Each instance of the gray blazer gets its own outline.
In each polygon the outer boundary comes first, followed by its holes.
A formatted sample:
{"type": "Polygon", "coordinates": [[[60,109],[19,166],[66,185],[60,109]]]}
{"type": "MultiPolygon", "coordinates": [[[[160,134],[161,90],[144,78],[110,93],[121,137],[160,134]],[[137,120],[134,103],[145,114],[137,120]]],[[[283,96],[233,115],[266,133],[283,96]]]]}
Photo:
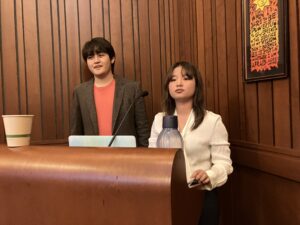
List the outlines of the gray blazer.
{"type": "MultiPolygon", "coordinates": [[[[74,89],[71,114],[71,135],[99,135],[96,109],[94,99],[94,79],[92,79],[79,85],[74,89]]],[[[146,115],[144,99],[140,97],[133,106],[123,123],[118,132],[118,135],[134,135],[136,138],[138,146],[148,146],[148,139],[150,135],[150,131],[146,115]]],[[[130,81],[120,77],[115,77],[116,84],[113,107],[112,124],[112,130],[114,134],[130,105],[138,95],[142,92],[139,86],[138,82],[130,81]]]]}

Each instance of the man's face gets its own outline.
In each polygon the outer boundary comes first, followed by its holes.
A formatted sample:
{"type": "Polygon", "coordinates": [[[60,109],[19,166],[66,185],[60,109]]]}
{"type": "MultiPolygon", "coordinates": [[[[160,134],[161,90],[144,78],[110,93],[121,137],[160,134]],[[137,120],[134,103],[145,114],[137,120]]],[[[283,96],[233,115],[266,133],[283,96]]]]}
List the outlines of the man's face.
{"type": "Polygon", "coordinates": [[[90,71],[96,76],[104,76],[110,73],[112,73],[112,69],[111,65],[114,63],[115,59],[115,58],[110,59],[109,55],[106,53],[100,53],[96,54],[96,53],[93,55],[88,57],[87,60],[87,64],[90,71]]]}

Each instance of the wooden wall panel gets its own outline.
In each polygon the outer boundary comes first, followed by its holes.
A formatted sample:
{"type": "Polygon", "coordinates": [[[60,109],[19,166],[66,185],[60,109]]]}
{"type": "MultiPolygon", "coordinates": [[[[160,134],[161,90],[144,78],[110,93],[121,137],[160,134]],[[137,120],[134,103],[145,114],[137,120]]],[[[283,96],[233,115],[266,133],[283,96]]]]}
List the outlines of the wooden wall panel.
{"type": "MultiPolygon", "coordinates": [[[[205,80],[206,71],[205,62],[205,45],[204,26],[204,11],[203,0],[198,0],[200,1],[196,1],[196,12],[197,36],[197,46],[198,53],[197,51],[198,58],[198,62],[197,62],[199,69],[200,72],[202,76],[203,80],[205,80]]],[[[204,87],[204,92],[206,89],[206,87],[204,87]]]]}
{"type": "Polygon", "coordinates": [[[245,85],[245,94],[244,92],[245,100],[245,117],[246,119],[245,123],[246,131],[246,140],[251,142],[258,143],[258,133],[259,129],[258,118],[258,111],[257,90],[257,84],[255,83],[250,83],[252,84],[245,85]]]}
{"type": "Polygon", "coordinates": [[[217,81],[218,88],[215,88],[214,94],[218,96],[219,101],[217,102],[218,106],[218,110],[214,110],[223,116],[222,118],[225,125],[227,128],[229,125],[228,98],[228,73],[227,68],[228,64],[227,51],[227,47],[226,38],[227,33],[226,32],[226,26],[224,26],[224,21],[226,21],[226,16],[225,5],[226,7],[224,0],[216,2],[215,14],[219,16],[216,17],[216,25],[215,23],[217,40],[216,39],[217,51],[216,61],[210,66],[217,67],[217,72],[213,76],[215,81],[217,81]],[[224,85],[218,85],[222,83],[224,85]]]}
{"type": "Polygon", "coordinates": [[[213,49],[213,38],[212,31],[213,33],[212,18],[212,1],[208,0],[204,0],[203,2],[204,12],[204,38],[205,44],[204,42],[205,50],[205,74],[203,74],[204,80],[205,91],[206,103],[207,108],[214,111],[216,107],[215,102],[215,98],[214,91],[218,89],[219,88],[215,86],[214,79],[217,79],[213,76],[214,72],[214,68],[217,68],[217,66],[214,66],[213,59],[214,52],[212,51],[213,49]]]}
{"type": "Polygon", "coordinates": [[[83,81],[88,80],[91,76],[91,75],[81,55],[81,50],[83,46],[86,42],[87,41],[91,39],[92,30],[91,21],[91,10],[90,1],[82,0],[78,0],[78,18],[79,25],[78,23],[79,31],[79,50],[78,54],[80,58],[80,68],[81,80],[83,81]]]}
{"type": "Polygon", "coordinates": [[[133,28],[133,32],[134,58],[134,66],[135,80],[140,81],[141,81],[141,68],[140,49],[140,40],[139,35],[140,37],[139,20],[138,1],[133,1],[132,4],[132,12],[133,28]]]}
{"type": "Polygon", "coordinates": [[[122,22],[122,27],[127,29],[122,29],[122,35],[123,39],[122,41],[123,55],[122,60],[124,63],[124,70],[123,72],[129,79],[134,80],[136,79],[136,75],[134,69],[135,65],[134,50],[134,40],[133,23],[133,19],[132,2],[128,0],[127,1],[123,1],[121,2],[122,22]],[[126,58],[126,61],[123,59],[126,58]]]}
{"type": "MultiPolygon", "coordinates": [[[[167,56],[167,50],[168,45],[166,41],[166,38],[167,34],[166,29],[168,29],[168,24],[166,20],[167,16],[169,15],[167,10],[165,9],[168,9],[168,5],[166,6],[164,5],[169,3],[168,2],[158,1],[158,9],[159,7],[158,16],[158,20],[157,24],[159,25],[160,35],[160,37],[158,37],[159,44],[158,45],[158,49],[160,52],[160,56],[159,70],[160,68],[159,74],[165,74],[167,70],[168,70],[166,61],[168,60],[168,56],[170,56],[170,52],[169,51],[167,56]]],[[[158,85],[160,94],[161,94],[161,89],[163,82],[162,76],[156,76],[159,77],[158,83],[154,83],[156,84],[161,84],[159,85],[158,85]]]]}
{"type": "Polygon", "coordinates": [[[78,8],[77,1],[69,0],[65,0],[66,22],[67,47],[68,63],[67,61],[69,76],[69,91],[71,94],[74,88],[74,87],[82,81],[82,77],[80,73],[81,69],[81,62],[80,45],[79,47],[80,41],[80,29],[78,25],[79,25],[78,8]]]}
{"type": "Polygon", "coordinates": [[[290,91],[289,80],[281,80],[279,81],[274,81],[273,84],[274,106],[274,124],[275,142],[275,146],[284,147],[291,147],[291,117],[290,119],[291,109],[289,91],[290,91]]]}
{"type": "Polygon", "coordinates": [[[259,225],[279,225],[283,224],[296,225],[300,223],[300,216],[299,212],[300,204],[300,199],[295,196],[300,196],[300,184],[268,174],[263,174],[259,171],[242,167],[238,167],[233,182],[234,187],[235,185],[235,194],[234,203],[235,207],[239,211],[235,211],[235,215],[233,218],[234,222],[230,224],[237,224],[250,225],[254,224],[259,225]]]}
{"type": "Polygon", "coordinates": [[[163,15],[160,21],[161,27],[161,35],[162,33],[161,40],[162,52],[161,54],[166,56],[162,58],[162,64],[161,62],[162,68],[162,72],[166,72],[169,68],[168,68],[171,64],[171,59],[173,54],[171,46],[171,36],[176,36],[171,33],[171,29],[170,14],[171,6],[169,1],[164,1],[162,5],[162,1],[160,1],[159,0],[161,12],[160,10],[160,15],[163,15]]]}
{"type": "Polygon", "coordinates": [[[290,34],[295,34],[289,36],[289,42],[293,44],[293,48],[290,48],[290,71],[291,77],[290,81],[291,89],[291,104],[292,112],[291,110],[292,128],[292,138],[293,148],[300,149],[300,126],[297,124],[300,124],[300,80],[299,75],[300,71],[299,67],[300,59],[300,52],[299,39],[300,41],[299,32],[299,24],[300,18],[299,14],[300,10],[300,5],[298,1],[294,0],[289,2],[289,12],[290,34]]]}
{"type": "Polygon", "coordinates": [[[123,38],[122,22],[122,18],[120,6],[120,0],[117,0],[113,1],[109,1],[109,12],[111,24],[110,31],[111,36],[110,40],[112,44],[114,47],[116,54],[115,70],[115,74],[117,74],[121,76],[124,76],[124,61],[122,40],[123,38]]]}
{"type": "Polygon", "coordinates": [[[54,69],[53,50],[52,27],[52,22],[51,5],[49,1],[41,0],[43,1],[37,1],[37,10],[38,32],[38,36],[39,60],[40,80],[41,109],[42,131],[42,139],[56,139],[56,113],[55,106],[56,108],[55,95],[55,82],[54,69]],[[47,93],[53,93],[52,96],[47,93]]]}
{"type": "Polygon", "coordinates": [[[27,96],[26,91],[27,93],[27,88],[26,81],[27,83],[26,77],[25,64],[24,43],[23,20],[22,18],[23,16],[23,4],[21,0],[17,0],[19,1],[15,1],[16,15],[16,29],[17,33],[16,38],[17,50],[18,54],[17,55],[19,82],[19,86],[20,106],[20,113],[27,113],[28,109],[27,100],[27,96]]]}
{"type": "Polygon", "coordinates": [[[264,225],[269,224],[300,224],[299,212],[300,206],[298,195],[300,178],[299,174],[300,152],[299,143],[300,137],[299,130],[300,118],[299,107],[299,56],[300,4],[298,0],[289,1],[289,11],[287,16],[289,23],[288,29],[293,35],[289,36],[288,51],[290,55],[288,60],[289,70],[288,78],[284,79],[250,83],[245,83],[242,65],[242,0],[221,0],[207,1],[203,0],[196,3],[197,29],[198,51],[198,65],[205,78],[205,94],[208,108],[220,113],[224,120],[229,133],[235,170],[228,183],[220,191],[222,203],[222,219],[221,224],[227,225],[250,224],[264,225]],[[213,87],[209,81],[213,81],[213,87]]]}
{"type": "Polygon", "coordinates": [[[11,93],[8,95],[4,95],[3,102],[4,113],[10,114],[14,112],[19,113],[20,111],[20,101],[18,91],[19,90],[18,85],[18,64],[16,64],[17,60],[17,52],[12,49],[17,49],[16,42],[16,29],[10,29],[15,27],[15,17],[10,15],[15,15],[14,8],[14,2],[12,1],[6,0],[1,2],[1,24],[2,30],[1,28],[2,33],[6,30],[5,35],[2,35],[2,42],[7,44],[2,46],[2,71],[3,93],[11,93]],[[16,104],[10,104],[10,102],[14,102],[16,104]]]}
{"type": "Polygon", "coordinates": [[[191,44],[192,46],[192,34],[193,30],[190,26],[191,24],[191,16],[192,12],[190,9],[192,2],[193,1],[178,0],[178,5],[180,5],[180,12],[182,12],[178,14],[178,20],[179,20],[178,24],[180,32],[179,47],[179,54],[180,60],[191,61],[192,61],[193,50],[191,44]],[[187,13],[181,13],[183,12],[189,12],[187,13]]]}
{"type": "Polygon", "coordinates": [[[243,82],[243,69],[242,64],[243,66],[242,55],[243,55],[241,50],[242,48],[242,35],[241,37],[242,29],[242,14],[241,10],[242,6],[242,2],[240,1],[236,1],[236,22],[235,20],[236,26],[236,33],[237,39],[236,37],[237,45],[237,66],[236,64],[237,70],[238,90],[239,95],[237,101],[236,99],[236,104],[239,105],[239,112],[240,110],[239,116],[240,136],[241,141],[246,139],[246,123],[245,92],[245,88],[243,82]]]}
{"type": "Polygon", "coordinates": [[[170,0],[169,3],[170,22],[170,34],[173,34],[170,36],[171,44],[171,54],[172,52],[171,59],[171,64],[179,60],[179,29],[178,24],[179,20],[178,18],[178,14],[180,11],[180,9],[178,13],[178,7],[177,0],[174,1],[170,0]]]}
{"type": "Polygon", "coordinates": [[[54,90],[55,112],[56,119],[55,117],[55,121],[56,130],[53,135],[55,135],[55,139],[62,139],[64,135],[64,131],[62,103],[62,97],[61,99],[62,93],[62,75],[60,62],[61,62],[60,48],[59,25],[59,2],[57,1],[52,1],[51,4],[51,15],[52,21],[51,23],[53,47],[53,68],[54,90]]]}
{"type": "MultiPolygon", "coordinates": [[[[24,58],[25,62],[26,74],[27,94],[28,114],[34,114],[34,119],[32,131],[32,137],[39,140],[43,139],[42,118],[42,107],[41,88],[40,63],[39,56],[40,58],[39,45],[38,21],[37,8],[36,1],[32,0],[23,1],[23,19],[24,41],[24,58]]],[[[6,91],[5,95],[9,94],[6,91]]],[[[11,103],[14,104],[13,100],[11,103]]],[[[12,114],[14,112],[9,112],[12,114]]],[[[1,32],[4,34],[4,31],[1,32]]]]}
{"type": "MultiPolygon", "coordinates": [[[[0,94],[0,112],[2,116],[4,114],[4,110],[3,105],[4,107],[3,100],[3,94],[4,90],[3,81],[3,71],[2,60],[3,56],[2,51],[3,53],[3,48],[1,44],[0,47],[0,85],[1,89],[0,94]]],[[[4,128],[3,123],[1,123],[0,128],[0,141],[2,144],[5,140],[4,128]]],[[[2,4],[0,1],[0,31],[2,35],[2,15],[3,15],[2,8],[2,4]]],[[[1,34],[0,36],[0,40],[2,43],[2,36],[1,34]]]]}
{"type": "MultiPolygon", "coordinates": [[[[110,6],[110,0],[102,0],[103,8],[103,17],[104,23],[103,21],[104,27],[104,36],[107,40],[111,40],[111,32],[110,27],[111,29],[110,13],[110,9],[109,4],[110,6]]],[[[96,0],[98,1],[100,0],[96,0]]]]}
{"type": "MultiPolygon", "coordinates": [[[[164,18],[159,14],[159,0],[153,0],[149,1],[149,13],[152,17],[153,18],[149,20],[150,44],[151,54],[150,53],[151,67],[150,72],[155,76],[151,76],[152,90],[153,90],[152,94],[152,98],[155,99],[160,99],[162,95],[162,91],[161,86],[162,75],[166,73],[166,71],[162,71],[161,58],[163,58],[160,51],[162,47],[160,41],[160,32],[157,32],[157,30],[160,30],[160,18],[164,18]]],[[[154,113],[155,112],[161,111],[161,104],[156,104],[159,103],[154,101],[152,105],[154,113]]]]}
{"type": "Polygon", "coordinates": [[[102,36],[103,38],[104,34],[104,20],[103,5],[103,1],[95,0],[91,0],[91,14],[92,22],[91,20],[92,26],[92,35],[93,37],[102,36]]]}
{"type": "Polygon", "coordinates": [[[263,82],[258,84],[258,111],[259,125],[260,123],[259,130],[259,142],[263,144],[272,145],[274,144],[274,133],[273,122],[274,120],[272,107],[273,103],[272,88],[273,86],[271,82],[263,82]]]}
{"type": "MultiPolygon", "coordinates": [[[[141,82],[142,87],[146,90],[151,90],[152,83],[151,82],[151,57],[149,57],[150,51],[150,38],[149,17],[149,2],[145,0],[139,1],[138,2],[139,25],[138,23],[139,29],[139,34],[144,34],[146,38],[144,40],[141,35],[139,35],[140,53],[141,78],[140,82],[141,82]]],[[[150,112],[153,110],[152,105],[152,95],[150,99],[148,96],[145,100],[148,107],[147,106],[147,110],[148,116],[150,116],[150,112]]]]}
{"type": "MultiPolygon", "coordinates": [[[[177,17],[177,0],[152,1],[148,0],[77,0],[40,0],[17,0],[13,1],[5,0],[0,2],[1,6],[0,24],[1,40],[0,108],[1,114],[34,114],[32,143],[57,143],[66,142],[69,132],[69,126],[70,110],[73,90],[76,85],[92,77],[87,68],[81,56],[81,50],[85,42],[92,37],[103,36],[113,44],[116,52],[116,60],[115,73],[130,79],[140,81],[142,88],[149,91],[150,95],[145,98],[148,116],[151,124],[154,114],[161,110],[161,96],[163,77],[171,64],[179,58],[179,43],[177,17]]],[[[1,122],[0,131],[0,141],[5,142],[3,126],[1,122]]],[[[195,29],[190,39],[196,39],[195,29]]],[[[194,20],[195,12],[190,17],[190,21],[194,20]]],[[[193,22],[188,26],[193,27],[193,22]]],[[[198,54],[189,52],[195,56],[198,54]]]]}
{"type": "MultiPolygon", "coordinates": [[[[217,44],[218,37],[217,35],[219,31],[218,32],[217,25],[217,20],[218,16],[217,11],[217,2],[213,1],[211,1],[211,26],[212,34],[211,32],[212,39],[212,43],[210,43],[212,48],[213,49],[207,49],[207,53],[211,51],[212,53],[213,60],[212,64],[208,64],[209,67],[211,67],[214,75],[207,75],[207,77],[213,81],[213,88],[214,92],[212,94],[211,92],[211,97],[213,100],[214,108],[208,108],[210,111],[210,109],[215,112],[219,113],[220,111],[219,97],[220,95],[218,94],[219,86],[218,76],[214,76],[219,73],[219,69],[217,65],[213,62],[218,59],[219,54],[219,50],[217,44]]],[[[205,93],[208,97],[209,93],[209,92],[205,93]]]]}
{"type": "Polygon", "coordinates": [[[238,76],[237,70],[238,72],[237,63],[237,32],[236,21],[231,18],[236,18],[236,0],[228,0],[225,5],[226,15],[226,25],[227,53],[227,71],[228,87],[227,85],[228,91],[228,115],[229,125],[228,129],[230,130],[230,139],[240,139],[240,111],[239,104],[237,104],[237,100],[239,95],[238,88],[239,84],[238,83],[238,76]]]}
{"type": "Polygon", "coordinates": [[[196,6],[196,2],[199,0],[192,0],[190,6],[190,12],[191,10],[190,17],[190,28],[192,32],[191,43],[192,54],[191,57],[192,58],[191,61],[192,63],[197,64],[198,60],[198,53],[197,49],[198,47],[197,38],[197,33],[198,33],[196,24],[197,22],[197,18],[196,13],[197,15],[196,6]]]}
{"type": "Polygon", "coordinates": [[[62,115],[62,119],[63,123],[62,124],[63,134],[62,138],[60,135],[59,139],[64,139],[68,136],[69,132],[69,118],[70,100],[71,96],[72,96],[69,91],[69,79],[70,75],[68,67],[68,58],[67,49],[68,45],[66,27],[66,9],[65,1],[63,0],[59,0],[58,5],[57,13],[58,15],[58,26],[59,30],[58,35],[59,42],[57,47],[55,48],[58,48],[59,54],[60,64],[59,62],[60,74],[61,78],[60,79],[61,85],[62,95],[56,97],[61,99],[62,103],[61,111],[56,114],[58,114],[62,115]]]}

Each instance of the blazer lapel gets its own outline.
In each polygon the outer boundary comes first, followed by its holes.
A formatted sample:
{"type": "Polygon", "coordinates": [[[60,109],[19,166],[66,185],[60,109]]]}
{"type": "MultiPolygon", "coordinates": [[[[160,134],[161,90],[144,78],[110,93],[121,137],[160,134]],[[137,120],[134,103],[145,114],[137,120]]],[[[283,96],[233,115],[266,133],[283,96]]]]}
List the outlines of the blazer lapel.
{"type": "Polygon", "coordinates": [[[95,105],[94,94],[94,79],[91,80],[91,81],[87,83],[86,94],[86,98],[87,108],[89,112],[90,117],[95,134],[97,134],[99,133],[98,129],[98,125],[96,109],[95,105]]]}
{"type": "Polygon", "coordinates": [[[121,105],[124,93],[124,82],[121,80],[123,79],[115,78],[116,84],[115,89],[115,93],[113,107],[112,123],[112,127],[113,135],[116,128],[116,124],[117,118],[118,117],[121,105]]]}

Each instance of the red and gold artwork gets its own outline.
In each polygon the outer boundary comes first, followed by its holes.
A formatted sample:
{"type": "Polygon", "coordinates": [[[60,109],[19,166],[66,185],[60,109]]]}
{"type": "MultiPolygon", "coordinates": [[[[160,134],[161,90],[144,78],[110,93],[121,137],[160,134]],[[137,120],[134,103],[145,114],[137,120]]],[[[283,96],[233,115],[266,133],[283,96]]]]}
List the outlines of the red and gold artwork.
{"type": "Polygon", "coordinates": [[[257,72],[268,71],[279,67],[279,19],[278,4],[278,0],[250,0],[249,10],[250,40],[250,68],[251,72],[257,72]]]}

